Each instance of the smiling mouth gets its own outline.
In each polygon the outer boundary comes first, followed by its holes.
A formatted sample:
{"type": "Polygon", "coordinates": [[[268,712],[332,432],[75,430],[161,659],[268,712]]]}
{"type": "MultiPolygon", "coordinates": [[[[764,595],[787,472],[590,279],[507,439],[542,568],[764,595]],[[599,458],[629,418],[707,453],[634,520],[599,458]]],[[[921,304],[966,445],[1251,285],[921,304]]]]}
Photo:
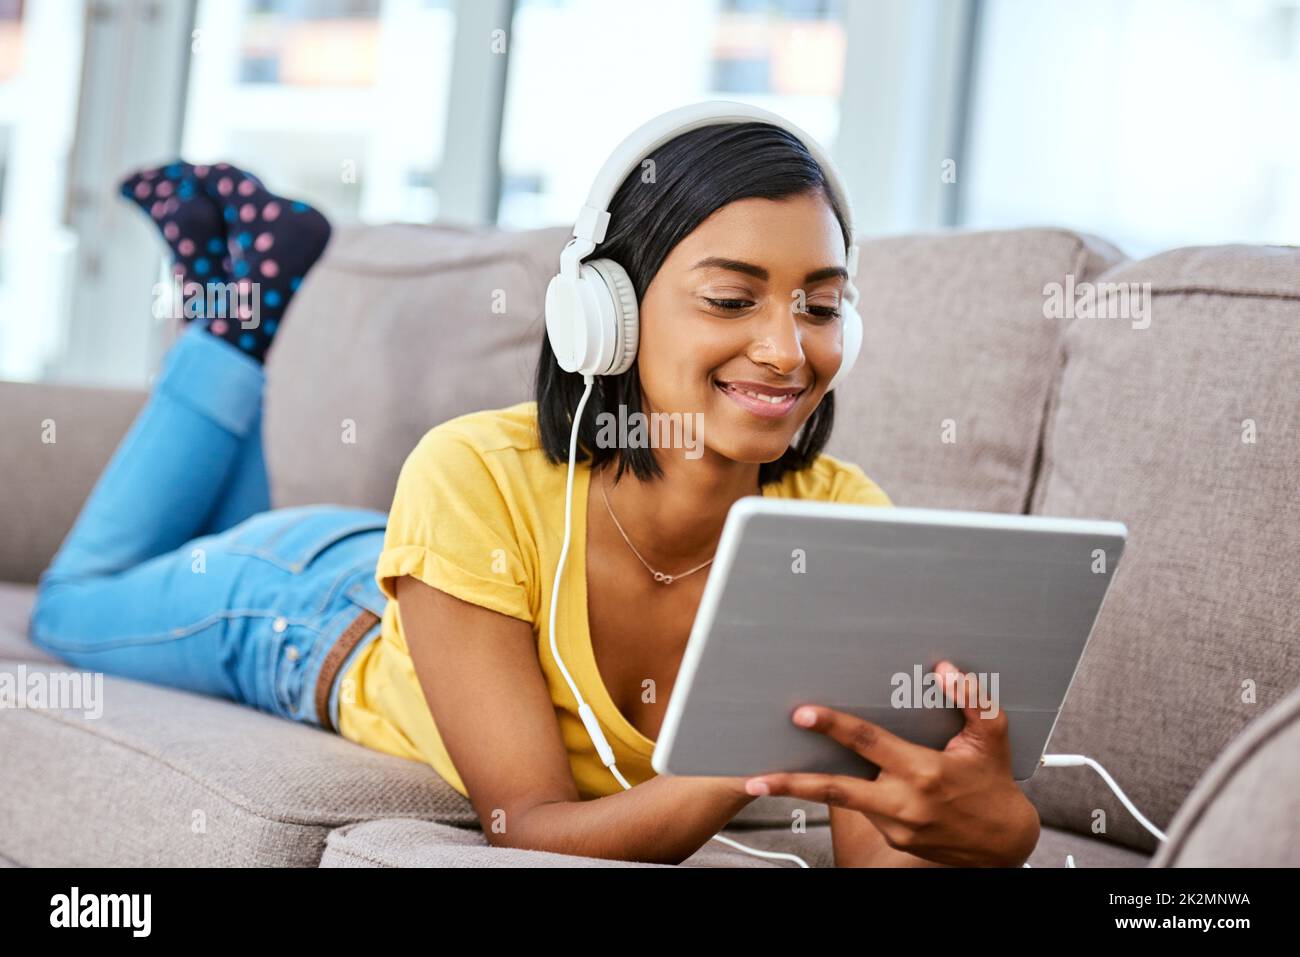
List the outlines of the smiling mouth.
{"type": "Polygon", "coordinates": [[[738,405],[753,413],[763,417],[780,417],[791,411],[805,392],[806,388],[793,393],[775,396],[761,393],[732,384],[714,380],[713,386],[738,405]]]}

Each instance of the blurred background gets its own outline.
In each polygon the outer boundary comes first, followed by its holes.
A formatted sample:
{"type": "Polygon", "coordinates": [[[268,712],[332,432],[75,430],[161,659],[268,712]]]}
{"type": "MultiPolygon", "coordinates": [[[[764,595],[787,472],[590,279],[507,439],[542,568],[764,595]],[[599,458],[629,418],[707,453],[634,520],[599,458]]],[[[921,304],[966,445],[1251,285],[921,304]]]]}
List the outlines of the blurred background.
{"type": "Polygon", "coordinates": [[[117,196],[115,184],[127,171],[181,154],[194,163],[225,159],[253,170],[276,192],[309,200],[337,222],[446,221],[522,229],[571,223],[601,162],[626,133],[656,113],[702,98],[737,99],[784,114],[827,145],[849,181],[860,235],[1055,224],[1097,233],[1136,257],[1177,246],[1234,242],[1295,244],[1300,224],[1300,0],[259,0],[0,0],[0,378],[142,386],[156,365],[164,339],[144,291],[162,276],[164,248],[141,213],[117,196]]]}

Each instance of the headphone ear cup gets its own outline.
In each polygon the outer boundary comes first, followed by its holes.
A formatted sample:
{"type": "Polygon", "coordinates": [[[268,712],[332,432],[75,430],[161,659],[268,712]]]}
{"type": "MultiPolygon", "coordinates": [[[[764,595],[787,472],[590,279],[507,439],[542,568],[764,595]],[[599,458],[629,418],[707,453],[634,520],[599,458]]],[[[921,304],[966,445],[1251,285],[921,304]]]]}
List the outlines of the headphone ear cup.
{"type": "Polygon", "coordinates": [[[573,373],[599,375],[617,375],[631,368],[637,354],[639,338],[639,311],[634,287],[625,270],[613,260],[603,259],[581,263],[576,281],[559,274],[553,277],[547,289],[545,308],[547,334],[557,361],[563,370],[573,373]]]}
{"type": "Polygon", "coordinates": [[[861,318],[854,304],[845,300],[841,304],[842,343],[842,356],[840,366],[827,388],[827,392],[831,391],[847,377],[855,364],[861,349],[863,337],[863,327],[861,318]]]}
{"type": "Polygon", "coordinates": [[[591,338],[580,289],[582,280],[574,281],[557,273],[551,280],[548,286],[545,299],[545,315],[547,335],[557,362],[564,371],[572,373],[580,371],[588,360],[587,355],[591,338]]]}
{"type": "Polygon", "coordinates": [[[582,271],[596,290],[595,295],[600,301],[600,312],[602,319],[601,341],[612,346],[606,352],[609,361],[599,375],[618,375],[631,368],[637,355],[639,342],[639,308],[633,283],[621,265],[610,259],[596,259],[582,264],[582,271]]]}

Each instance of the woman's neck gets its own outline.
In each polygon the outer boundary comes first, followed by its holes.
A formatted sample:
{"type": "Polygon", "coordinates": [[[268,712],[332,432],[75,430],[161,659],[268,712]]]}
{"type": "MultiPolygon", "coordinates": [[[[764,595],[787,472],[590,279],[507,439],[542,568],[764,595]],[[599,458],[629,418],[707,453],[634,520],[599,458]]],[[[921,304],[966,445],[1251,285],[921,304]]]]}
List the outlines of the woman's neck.
{"type": "MultiPolygon", "coordinates": [[[[758,479],[760,465],[731,461],[706,450],[702,458],[690,460],[678,453],[660,450],[656,457],[664,476],[641,483],[629,469],[615,485],[616,462],[611,462],[591,476],[590,496],[600,496],[602,483],[619,524],[646,561],[658,569],[670,573],[713,557],[730,505],[743,496],[760,494],[758,479]]],[[[608,518],[603,499],[594,506],[608,518]]]]}

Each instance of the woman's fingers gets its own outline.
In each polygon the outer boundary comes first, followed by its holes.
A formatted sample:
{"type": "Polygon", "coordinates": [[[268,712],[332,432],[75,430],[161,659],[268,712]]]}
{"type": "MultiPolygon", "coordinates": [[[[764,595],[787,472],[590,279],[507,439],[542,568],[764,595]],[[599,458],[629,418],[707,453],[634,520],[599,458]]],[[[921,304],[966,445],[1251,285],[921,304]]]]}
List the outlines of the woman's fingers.
{"type": "Polygon", "coordinates": [[[791,797],[890,818],[897,812],[900,797],[894,784],[881,781],[874,782],[846,775],[793,772],[783,772],[757,776],[746,780],[746,790],[748,794],[791,797]]]}
{"type": "Polygon", "coordinates": [[[847,713],[816,705],[801,705],[791,718],[798,726],[822,733],[887,771],[905,774],[908,768],[936,752],[906,741],[876,724],[847,713]]]}
{"type": "Polygon", "coordinates": [[[959,706],[966,721],[942,751],[909,742],[876,724],[841,711],[816,705],[802,705],[791,715],[795,725],[821,733],[881,768],[881,774],[873,781],[852,775],[797,772],[760,774],[746,780],[746,793],[793,797],[859,812],[868,818],[892,848],[942,863],[1022,861],[1038,836],[1038,817],[1011,778],[1008,722],[997,701],[997,683],[988,688],[944,659],[934,666],[949,706],[959,706]]]}
{"type": "MultiPolygon", "coordinates": [[[[746,789],[749,794],[778,793],[888,815],[904,804],[906,795],[895,793],[901,787],[920,793],[933,793],[945,776],[944,752],[912,743],[874,723],[845,712],[818,705],[800,705],[791,716],[797,726],[821,733],[881,768],[882,775],[873,782],[847,775],[796,773],[764,774],[747,779],[746,789]],[[758,788],[762,783],[774,790],[767,793],[758,788]]],[[[934,666],[949,704],[960,707],[966,723],[944,751],[969,746],[1009,761],[1008,721],[988,687],[981,688],[975,675],[963,673],[946,659],[934,666]]]]}
{"type": "Polygon", "coordinates": [[[986,680],[982,688],[978,674],[961,672],[952,662],[945,659],[935,665],[934,672],[939,678],[948,704],[959,708],[967,719],[990,720],[1001,712],[996,693],[997,687],[986,680]]]}
{"type": "Polygon", "coordinates": [[[1009,723],[1005,712],[1001,709],[997,694],[997,685],[987,681],[982,688],[976,674],[963,672],[946,659],[935,665],[935,672],[940,678],[948,703],[959,707],[965,719],[965,726],[957,736],[991,752],[1009,751],[1008,729],[1009,723]]]}

